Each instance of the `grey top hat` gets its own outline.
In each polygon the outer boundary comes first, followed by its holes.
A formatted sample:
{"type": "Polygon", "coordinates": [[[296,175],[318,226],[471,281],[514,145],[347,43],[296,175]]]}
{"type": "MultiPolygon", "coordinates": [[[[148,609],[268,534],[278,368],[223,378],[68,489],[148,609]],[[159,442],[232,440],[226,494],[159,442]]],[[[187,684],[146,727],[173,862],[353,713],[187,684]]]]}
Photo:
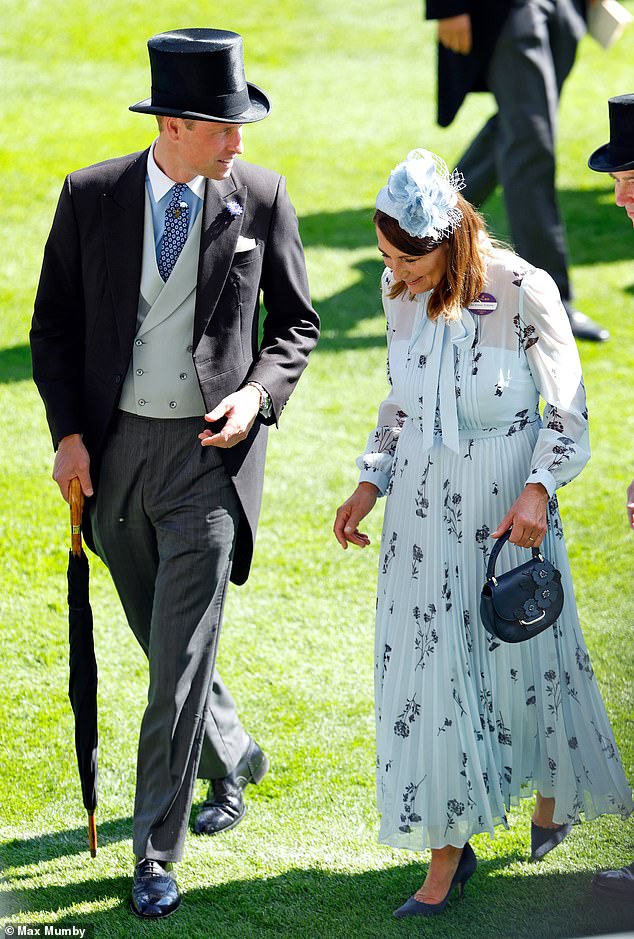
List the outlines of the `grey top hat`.
{"type": "Polygon", "coordinates": [[[257,122],[267,116],[271,107],[268,97],[259,87],[246,82],[243,60],[242,36],[234,32],[216,29],[192,28],[161,33],[149,39],[148,44],[152,81],[151,97],[132,105],[129,110],[143,113],[172,116],[188,119],[237,124],[257,122]]]}
{"type": "Polygon", "coordinates": [[[623,94],[609,99],[610,141],[593,152],[588,160],[588,166],[593,170],[600,172],[620,172],[634,169],[634,94],[623,94]]]}

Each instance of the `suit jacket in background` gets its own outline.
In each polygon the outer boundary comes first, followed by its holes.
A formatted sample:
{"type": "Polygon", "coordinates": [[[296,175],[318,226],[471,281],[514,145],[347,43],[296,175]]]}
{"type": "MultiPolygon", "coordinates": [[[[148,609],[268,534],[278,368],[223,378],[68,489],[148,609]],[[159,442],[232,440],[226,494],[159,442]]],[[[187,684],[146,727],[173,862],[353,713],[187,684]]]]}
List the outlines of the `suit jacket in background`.
{"type": "MultiPolygon", "coordinates": [[[[246,440],[232,448],[219,450],[239,496],[244,516],[237,535],[231,580],[241,584],[248,576],[260,507],[268,429],[266,424],[276,422],[298,380],[318,337],[319,321],[311,303],[296,215],[285,189],[284,179],[274,172],[237,160],[228,180],[206,180],[192,345],[193,360],[207,412],[250,379],[259,381],[271,395],[274,415],[268,420],[257,419],[246,440]],[[256,241],[255,249],[234,254],[239,234],[256,241]],[[266,311],[260,344],[260,290],[266,311]]],[[[81,433],[91,458],[91,477],[96,488],[105,440],[118,404],[136,333],[141,271],[147,150],[75,171],[66,178],[45,250],[31,332],[34,379],[44,401],[54,447],[67,434],[81,433]]],[[[92,545],[86,512],[86,541],[92,545]]]]}
{"type": "MultiPolygon", "coordinates": [[[[455,53],[438,43],[438,73],[437,118],[439,125],[445,127],[451,124],[467,94],[473,91],[487,91],[486,74],[493,50],[513,3],[522,0],[426,0],[426,18],[436,20],[455,16],[466,13],[470,15],[472,26],[472,51],[467,55],[455,53]]],[[[585,0],[571,0],[576,7],[585,14],[585,0]]]]}

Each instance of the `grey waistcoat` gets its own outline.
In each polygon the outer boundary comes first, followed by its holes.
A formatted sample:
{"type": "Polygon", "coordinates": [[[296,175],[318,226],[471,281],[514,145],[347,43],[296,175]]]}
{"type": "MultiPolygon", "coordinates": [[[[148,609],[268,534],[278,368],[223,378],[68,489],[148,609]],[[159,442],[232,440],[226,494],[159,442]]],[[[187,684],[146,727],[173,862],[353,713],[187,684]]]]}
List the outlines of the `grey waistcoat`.
{"type": "Polygon", "coordinates": [[[192,358],[192,343],[200,240],[203,212],[199,213],[168,281],[163,282],[157,267],[152,216],[149,197],[146,191],[141,282],[137,320],[138,328],[134,341],[132,358],[124,383],[119,406],[121,410],[152,418],[175,418],[201,416],[206,412],[192,358]]]}

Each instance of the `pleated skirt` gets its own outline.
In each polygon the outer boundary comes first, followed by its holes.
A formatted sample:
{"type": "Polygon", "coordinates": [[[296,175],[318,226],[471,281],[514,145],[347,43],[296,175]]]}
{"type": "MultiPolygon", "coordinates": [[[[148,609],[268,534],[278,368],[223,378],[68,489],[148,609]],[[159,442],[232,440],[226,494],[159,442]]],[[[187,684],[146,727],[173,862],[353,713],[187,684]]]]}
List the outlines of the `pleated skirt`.
{"type": "MultiPolygon", "coordinates": [[[[395,847],[417,850],[463,845],[474,833],[487,832],[493,837],[496,825],[507,825],[508,809],[535,790],[555,799],[554,823],[576,822],[610,812],[626,817],[633,809],[632,798],[579,624],[561,520],[555,496],[548,504],[548,532],[541,550],[561,572],[565,599],[563,612],[553,627],[528,641],[511,645],[494,640],[483,628],[479,614],[480,594],[493,541],[490,536],[525,486],[537,433],[534,425],[512,435],[462,432],[459,454],[439,444],[424,452],[419,428],[409,419],[401,431],[387,497],[379,563],[375,658],[375,690],[377,753],[377,797],[381,820],[379,840],[395,847]]],[[[529,559],[527,550],[507,544],[499,557],[497,571],[505,571],[529,559]]]]}

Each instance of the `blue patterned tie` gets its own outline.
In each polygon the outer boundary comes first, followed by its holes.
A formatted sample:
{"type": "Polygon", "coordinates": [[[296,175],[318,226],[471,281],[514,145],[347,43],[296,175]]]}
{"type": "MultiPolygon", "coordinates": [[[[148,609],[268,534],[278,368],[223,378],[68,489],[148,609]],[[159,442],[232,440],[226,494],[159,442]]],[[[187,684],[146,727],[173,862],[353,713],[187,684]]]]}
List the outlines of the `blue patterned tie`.
{"type": "Polygon", "coordinates": [[[178,259],[187,238],[188,229],[189,209],[187,203],[181,200],[182,193],[187,188],[186,184],[175,184],[172,188],[172,196],[166,210],[164,233],[158,260],[158,270],[163,280],[167,281],[178,259]]]}

